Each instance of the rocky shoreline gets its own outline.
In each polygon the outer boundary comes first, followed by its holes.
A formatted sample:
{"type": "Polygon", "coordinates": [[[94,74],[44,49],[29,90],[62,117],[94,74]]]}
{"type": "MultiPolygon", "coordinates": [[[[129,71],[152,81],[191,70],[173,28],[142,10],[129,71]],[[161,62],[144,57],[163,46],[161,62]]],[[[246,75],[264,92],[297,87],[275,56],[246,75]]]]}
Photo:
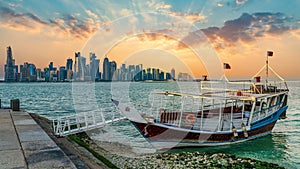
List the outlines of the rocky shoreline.
{"type": "Polygon", "coordinates": [[[283,167],[276,164],[270,163],[248,158],[242,158],[222,153],[215,153],[185,152],[175,153],[167,152],[163,153],[143,154],[137,154],[131,150],[131,148],[125,145],[117,143],[99,142],[93,140],[86,134],[81,133],[80,135],[85,137],[83,140],[89,144],[93,149],[101,154],[116,166],[119,168],[131,169],[132,168],[158,169],[175,168],[203,168],[207,169],[230,168],[246,169],[250,168],[269,169],[269,168],[276,169],[281,169],[285,167],[283,167]]]}
{"type": "Polygon", "coordinates": [[[147,168],[151,169],[158,168],[156,169],[177,168],[203,168],[207,169],[224,168],[235,168],[244,169],[252,168],[267,169],[272,168],[274,169],[285,168],[275,164],[247,158],[242,158],[221,153],[214,154],[194,152],[164,153],[147,154],[143,155],[132,152],[130,147],[116,143],[104,143],[94,141],[85,133],[76,134],[70,137],[62,138],[57,138],[53,135],[51,127],[52,126],[50,121],[35,114],[31,114],[32,116],[56,143],[62,148],[72,161],[75,160],[75,164],[77,168],[87,169],[92,168],[147,168]],[[109,151],[100,146],[104,145],[109,148],[109,151]],[[120,151],[112,151],[117,149],[120,151]]]}
{"type": "Polygon", "coordinates": [[[260,161],[256,160],[243,158],[239,158],[234,156],[228,155],[222,153],[214,154],[201,153],[197,152],[192,153],[188,152],[183,152],[179,153],[172,154],[168,153],[149,155],[139,158],[125,158],[115,157],[115,162],[119,161],[118,162],[118,168],[145,168],[150,169],[154,168],[158,169],[173,168],[201,168],[205,169],[226,168],[256,168],[263,169],[263,168],[267,169],[271,168],[275,169],[284,168],[274,164],[260,161]]]}

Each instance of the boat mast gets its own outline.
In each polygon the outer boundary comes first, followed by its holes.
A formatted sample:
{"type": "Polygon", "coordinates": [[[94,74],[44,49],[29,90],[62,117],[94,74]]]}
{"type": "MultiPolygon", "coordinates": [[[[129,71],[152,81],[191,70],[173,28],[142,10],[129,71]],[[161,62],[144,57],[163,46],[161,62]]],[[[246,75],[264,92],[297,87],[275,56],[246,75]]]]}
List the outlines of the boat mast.
{"type": "Polygon", "coordinates": [[[269,55],[268,57],[269,53],[269,50],[267,53],[266,66],[266,86],[268,82],[268,59],[269,55]]]}
{"type": "Polygon", "coordinates": [[[268,60],[269,56],[273,56],[273,51],[267,51],[267,55],[266,64],[266,86],[268,82],[269,70],[269,61],[268,60]]]}

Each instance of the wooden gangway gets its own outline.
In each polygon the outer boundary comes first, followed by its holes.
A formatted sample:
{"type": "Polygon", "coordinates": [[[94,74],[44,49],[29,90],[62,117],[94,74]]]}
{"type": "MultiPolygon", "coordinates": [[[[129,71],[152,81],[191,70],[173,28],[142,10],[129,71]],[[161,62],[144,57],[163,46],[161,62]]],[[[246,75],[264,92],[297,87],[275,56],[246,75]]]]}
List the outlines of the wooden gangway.
{"type": "Polygon", "coordinates": [[[108,124],[112,124],[112,123],[127,119],[126,117],[115,117],[114,113],[111,114],[111,118],[106,120],[102,111],[98,111],[100,112],[83,112],[70,115],[66,116],[60,116],[53,120],[53,124],[54,134],[58,136],[65,136],[82,132],[98,128],[101,128],[108,124]]]}

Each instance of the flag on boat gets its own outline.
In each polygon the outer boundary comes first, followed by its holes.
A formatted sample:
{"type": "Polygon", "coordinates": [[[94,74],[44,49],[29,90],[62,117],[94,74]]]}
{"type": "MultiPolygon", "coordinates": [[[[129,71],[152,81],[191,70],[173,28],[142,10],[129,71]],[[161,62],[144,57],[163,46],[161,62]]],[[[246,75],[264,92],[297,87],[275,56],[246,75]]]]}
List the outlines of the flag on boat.
{"type": "Polygon", "coordinates": [[[228,63],[224,63],[224,65],[223,63],[224,69],[231,69],[231,67],[228,63]]]}
{"type": "Polygon", "coordinates": [[[267,51],[267,56],[273,56],[273,51],[267,51]]]}

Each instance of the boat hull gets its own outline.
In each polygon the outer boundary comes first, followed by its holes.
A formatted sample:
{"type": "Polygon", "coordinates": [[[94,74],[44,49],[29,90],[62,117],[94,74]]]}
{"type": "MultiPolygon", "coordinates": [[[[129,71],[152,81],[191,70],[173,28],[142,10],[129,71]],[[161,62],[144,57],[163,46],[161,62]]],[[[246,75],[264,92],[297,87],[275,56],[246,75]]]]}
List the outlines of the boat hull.
{"type": "Polygon", "coordinates": [[[258,122],[250,128],[247,132],[248,135],[245,135],[244,131],[238,131],[237,134],[238,134],[235,138],[233,132],[229,131],[226,132],[222,131],[211,132],[207,131],[203,131],[188,129],[183,129],[176,127],[160,123],[143,123],[131,121],[132,123],[139,131],[143,136],[145,138],[157,148],[189,147],[204,146],[215,146],[231,144],[247,141],[253,139],[264,136],[270,133],[277,121],[280,116],[288,107],[284,107],[275,112],[271,114],[263,120],[258,123],[258,122]]]}

